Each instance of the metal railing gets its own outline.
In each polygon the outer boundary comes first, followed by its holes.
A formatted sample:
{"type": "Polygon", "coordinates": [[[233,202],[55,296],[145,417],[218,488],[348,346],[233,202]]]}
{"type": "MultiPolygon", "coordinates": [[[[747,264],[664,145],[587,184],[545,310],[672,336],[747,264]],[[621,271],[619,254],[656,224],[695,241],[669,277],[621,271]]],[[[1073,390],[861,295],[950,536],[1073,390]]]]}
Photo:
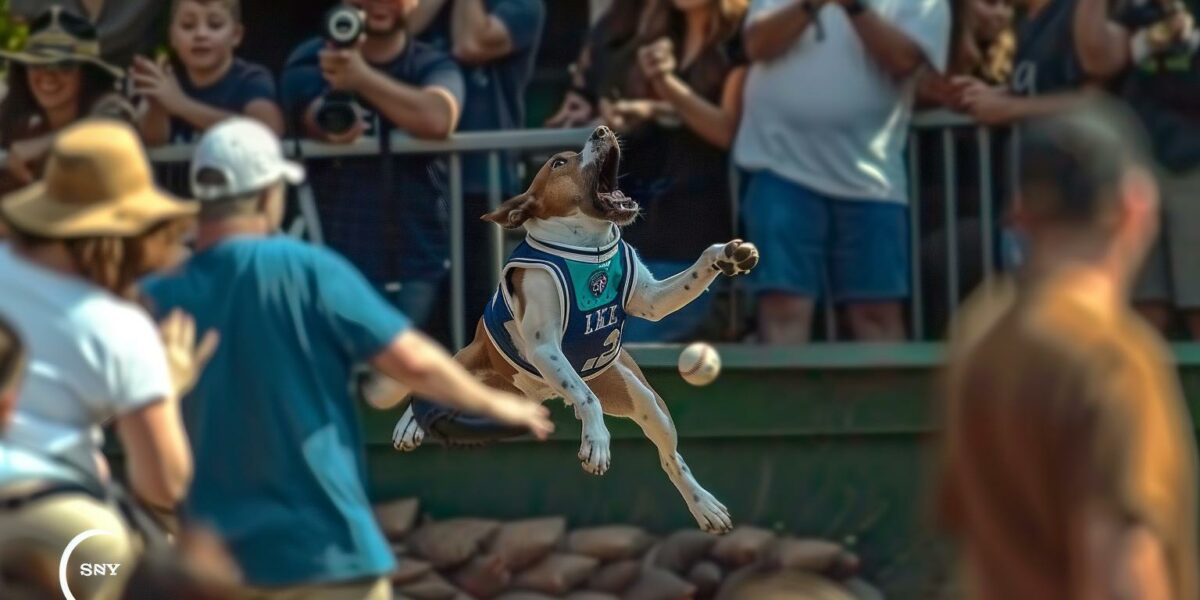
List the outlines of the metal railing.
{"type": "Polygon", "coordinates": [[[965,200],[963,192],[973,186],[978,223],[979,273],[970,283],[988,282],[1000,264],[997,255],[1000,230],[997,226],[998,207],[996,199],[1013,188],[1013,158],[1015,150],[1015,135],[1007,135],[1000,158],[995,153],[1000,139],[994,130],[957,113],[941,110],[916,114],[914,118],[907,148],[911,259],[910,334],[915,341],[927,338],[927,271],[921,267],[927,235],[922,235],[922,212],[940,205],[945,247],[945,319],[954,313],[962,296],[971,289],[964,289],[962,271],[966,266],[961,259],[963,244],[959,238],[960,212],[965,200]],[[940,198],[931,197],[931,192],[938,189],[923,176],[922,159],[938,155],[940,166],[940,198]],[[959,167],[963,156],[973,158],[975,170],[974,186],[963,185],[959,167]],[[931,134],[941,153],[923,152],[923,145],[931,134]],[[1010,177],[1001,188],[997,173],[997,157],[1010,177]]]}
{"type": "MultiPolygon", "coordinates": [[[[485,152],[488,157],[488,200],[490,209],[498,208],[501,202],[501,154],[507,151],[559,150],[582,147],[592,130],[588,128],[457,133],[447,140],[423,140],[400,133],[393,133],[386,150],[393,155],[438,154],[447,155],[450,257],[450,326],[451,342],[456,350],[466,345],[464,259],[463,221],[464,217],[462,157],[464,153],[485,152]]],[[[309,140],[285,140],[284,149],[289,156],[303,160],[371,156],[379,155],[384,148],[377,138],[363,138],[351,144],[331,145],[309,140]]],[[[318,244],[323,240],[316,201],[310,190],[302,186],[298,195],[302,222],[299,227],[290,228],[293,234],[301,234],[318,244]]],[[[149,154],[152,162],[158,164],[185,163],[190,160],[193,145],[173,145],[150,149],[149,154]]],[[[499,227],[492,227],[489,241],[492,284],[497,284],[504,257],[503,246],[503,233],[499,227]]]]}
{"type": "MultiPolygon", "coordinates": [[[[929,236],[923,225],[928,221],[941,222],[945,248],[944,291],[945,310],[935,316],[944,320],[955,310],[964,292],[964,279],[986,281],[997,267],[996,197],[999,192],[995,166],[995,132],[961,115],[944,110],[916,114],[908,146],[911,294],[909,304],[910,338],[919,341],[938,336],[930,326],[929,306],[939,300],[930,293],[929,272],[921,267],[929,236]],[[959,238],[960,213],[964,200],[963,174],[958,169],[964,147],[976,160],[974,183],[980,235],[979,277],[963,278],[962,242],[959,238]],[[929,157],[937,157],[939,182],[926,177],[929,157]],[[932,134],[936,152],[929,152],[925,146],[932,134]]],[[[487,153],[489,208],[496,209],[501,202],[501,154],[510,151],[523,152],[581,147],[591,132],[589,128],[458,133],[445,140],[422,140],[396,132],[385,149],[393,155],[438,154],[447,156],[450,258],[450,337],[455,349],[466,344],[463,218],[464,220],[462,154],[480,152],[487,153]]],[[[378,139],[364,138],[350,145],[330,145],[308,140],[285,140],[285,152],[305,160],[379,155],[384,148],[378,139]]],[[[293,222],[290,232],[320,243],[322,235],[319,213],[312,192],[303,187],[298,195],[300,218],[293,222]]],[[[186,163],[192,155],[193,145],[174,145],[150,149],[149,156],[156,165],[186,163]]],[[[503,261],[504,233],[498,228],[490,228],[491,280],[496,284],[503,261]]],[[[839,339],[835,307],[825,299],[824,337],[828,342],[839,339]]],[[[739,207],[738,182],[733,181],[732,202],[736,237],[739,207]]],[[[736,287],[731,292],[731,320],[739,320],[736,287]]],[[[1002,164],[1010,160],[1011,144],[1007,145],[1002,164]]]]}

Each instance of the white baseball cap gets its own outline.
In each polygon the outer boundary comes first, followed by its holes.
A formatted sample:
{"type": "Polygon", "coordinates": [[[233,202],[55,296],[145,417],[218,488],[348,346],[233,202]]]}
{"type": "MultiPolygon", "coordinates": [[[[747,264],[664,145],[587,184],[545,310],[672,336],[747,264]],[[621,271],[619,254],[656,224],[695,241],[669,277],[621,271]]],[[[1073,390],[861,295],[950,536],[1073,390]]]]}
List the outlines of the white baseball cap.
{"type": "Polygon", "coordinates": [[[249,195],[264,189],[282,179],[291,185],[304,181],[305,173],[302,165],[284,158],[281,144],[276,134],[258,121],[243,117],[231,117],[210,128],[202,137],[196,147],[190,167],[190,180],[192,192],[195,198],[202,201],[221,200],[249,195]],[[215,177],[199,175],[206,172],[220,174],[215,177]]]}

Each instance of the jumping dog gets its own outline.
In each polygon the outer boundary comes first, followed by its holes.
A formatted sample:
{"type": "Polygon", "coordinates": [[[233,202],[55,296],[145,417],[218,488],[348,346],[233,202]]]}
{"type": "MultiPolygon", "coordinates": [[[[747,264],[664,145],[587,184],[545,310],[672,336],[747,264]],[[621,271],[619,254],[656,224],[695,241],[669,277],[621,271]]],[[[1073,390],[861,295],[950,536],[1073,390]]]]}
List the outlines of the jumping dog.
{"type": "MultiPolygon", "coordinates": [[[[528,236],[506,261],[498,288],[478,324],[474,341],[454,357],[489,386],[519,394],[538,402],[561,397],[582,423],[582,440],[578,455],[585,472],[602,476],[610,467],[610,434],[604,423],[605,414],[633,419],[657,448],[664,469],[702,530],[725,533],[733,526],[727,508],[699,484],[677,449],[677,433],[666,406],[620,342],[626,317],[630,316],[657,321],[691,303],[721,274],[733,276],[749,272],[759,260],[755,246],[738,240],[709,247],[689,269],[661,281],[652,276],[631,247],[621,239],[620,229],[638,217],[640,206],[616,188],[621,153],[616,135],[606,127],[597,127],[581,151],[557,153],[544,164],[526,192],[510,199],[482,218],[509,229],[524,228],[528,236]]],[[[487,425],[415,398],[395,427],[393,441],[397,450],[412,451],[429,435],[451,443],[480,441],[479,430],[490,440],[523,433],[487,425]]],[[[408,393],[389,383],[367,394],[370,402],[380,408],[396,404],[408,393]]]]}

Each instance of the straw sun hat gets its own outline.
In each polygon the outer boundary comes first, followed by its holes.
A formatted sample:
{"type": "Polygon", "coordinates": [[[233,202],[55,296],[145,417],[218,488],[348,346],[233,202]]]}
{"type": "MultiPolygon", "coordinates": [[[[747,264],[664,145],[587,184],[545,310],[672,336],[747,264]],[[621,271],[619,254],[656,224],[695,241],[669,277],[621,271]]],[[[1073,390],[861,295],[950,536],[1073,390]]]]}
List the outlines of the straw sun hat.
{"type": "Polygon", "coordinates": [[[0,215],[20,231],[54,239],[64,239],[98,236],[135,237],[164,220],[196,214],[199,204],[180,200],[155,187],[147,156],[133,129],[120,121],[95,119],[82,121],[65,129],[57,136],[48,157],[43,179],[0,199],[0,215]]]}
{"type": "Polygon", "coordinates": [[[123,77],[123,70],[103,60],[98,35],[94,25],[85,18],[54,5],[35,18],[30,25],[30,32],[23,49],[19,51],[0,51],[0,57],[29,66],[46,66],[84,64],[98,68],[116,79],[123,77]]]}

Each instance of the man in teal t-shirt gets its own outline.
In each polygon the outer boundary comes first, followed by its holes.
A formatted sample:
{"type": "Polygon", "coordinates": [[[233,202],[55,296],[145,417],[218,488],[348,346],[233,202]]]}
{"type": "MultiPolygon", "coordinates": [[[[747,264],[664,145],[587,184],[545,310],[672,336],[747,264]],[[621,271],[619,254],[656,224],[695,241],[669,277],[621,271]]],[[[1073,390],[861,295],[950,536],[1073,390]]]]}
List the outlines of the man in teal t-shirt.
{"type": "Polygon", "coordinates": [[[383,300],[359,272],[336,253],[273,234],[282,219],[285,182],[295,183],[303,179],[302,167],[283,159],[279,142],[264,126],[248,119],[234,117],[209,131],[199,143],[191,168],[192,191],[202,204],[196,254],[174,274],[145,282],[143,292],[156,313],[182,308],[194,316],[198,330],[217,329],[221,343],[184,406],[184,419],[195,451],[195,480],[181,514],[186,521],[209,526],[224,537],[250,585],[259,588],[301,588],[302,597],[388,598],[391,594],[385,576],[395,567],[390,549],[373,518],[364,487],[365,469],[362,434],[347,387],[353,366],[361,361],[447,404],[527,428],[542,438],[552,429],[544,409],[519,398],[483,387],[462,370],[444,351],[411,328],[408,320],[383,300]]]}

